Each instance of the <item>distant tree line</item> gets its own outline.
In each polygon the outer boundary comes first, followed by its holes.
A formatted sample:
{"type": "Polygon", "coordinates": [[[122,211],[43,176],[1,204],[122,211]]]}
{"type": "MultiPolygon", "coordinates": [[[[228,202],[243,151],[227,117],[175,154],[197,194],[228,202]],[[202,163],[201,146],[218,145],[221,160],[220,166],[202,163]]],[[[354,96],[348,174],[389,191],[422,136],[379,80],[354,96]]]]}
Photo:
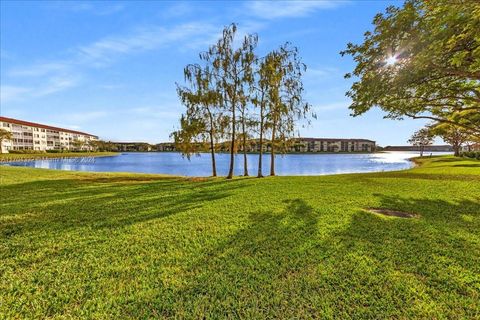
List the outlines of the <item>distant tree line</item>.
{"type": "Polygon", "coordinates": [[[116,152],[135,151],[142,152],[151,151],[155,147],[145,142],[133,142],[129,143],[121,142],[116,142],[100,140],[94,140],[90,141],[86,144],[94,150],[104,152],[102,151],[116,152]]]}
{"type": "Polygon", "coordinates": [[[436,122],[429,124],[415,132],[407,142],[420,148],[420,156],[422,156],[426,146],[431,145],[436,137],[440,137],[447,143],[452,146],[455,156],[461,156],[462,146],[466,147],[467,151],[471,151],[471,147],[480,143],[480,139],[476,135],[472,135],[470,131],[462,127],[448,123],[436,122]]]}
{"type": "Polygon", "coordinates": [[[270,159],[270,175],[275,175],[275,153],[285,152],[285,146],[292,138],[301,119],[303,124],[307,123],[313,114],[310,106],[303,98],[302,76],[307,66],[302,62],[297,49],[288,42],[264,56],[259,56],[256,51],[259,37],[255,34],[249,34],[237,40],[237,24],[232,24],[224,28],[221,38],[205,52],[199,54],[199,62],[187,65],[184,69],[185,85],[177,85],[177,93],[186,110],[181,117],[179,130],[172,133],[177,149],[187,157],[200,152],[210,151],[212,167],[212,176],[217,176],[217,172],[215,155],[220,141],[228,140],[230,156],[229,168],[227,178],[231,179],[234,174],[234,155],[239,149],[243,150],[243,175],[248,176],[247,144],[254,138],[258,138],[260,152],[257,176],[262,177],[262,160],[266,137],[268,136],[271,144],[270,159]]]}

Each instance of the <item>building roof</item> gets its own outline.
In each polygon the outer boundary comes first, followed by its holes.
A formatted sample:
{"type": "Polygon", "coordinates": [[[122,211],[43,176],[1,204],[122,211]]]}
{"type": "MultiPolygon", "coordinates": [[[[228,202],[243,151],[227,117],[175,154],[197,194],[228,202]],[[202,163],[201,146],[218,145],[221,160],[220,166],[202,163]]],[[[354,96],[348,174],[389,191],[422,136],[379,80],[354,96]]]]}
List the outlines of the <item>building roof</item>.
{"type": "Polygon", "coordinates": [[[334,138],[318,138],[304,137],[300,137],[295,139],[298,139],[296,140],[309,141],[319,141],[336,142],[340,141],[349,142],[369,142],[374,143],[376,142],[371,140],[365,139],[354,139],[334,138]]]}
{"type": "Polygon", "coordinates": [[[16,119],[4,117],[0,116],[0,121],[5,122],[22,125],[41,128],[46,129],[58,131],[68,132],[71,133],[84,135],[93,137],[97,138],[99,137],[88,133],[77,131],[69,129],[61,128],[47,125],[31,122],[16,119]]]}

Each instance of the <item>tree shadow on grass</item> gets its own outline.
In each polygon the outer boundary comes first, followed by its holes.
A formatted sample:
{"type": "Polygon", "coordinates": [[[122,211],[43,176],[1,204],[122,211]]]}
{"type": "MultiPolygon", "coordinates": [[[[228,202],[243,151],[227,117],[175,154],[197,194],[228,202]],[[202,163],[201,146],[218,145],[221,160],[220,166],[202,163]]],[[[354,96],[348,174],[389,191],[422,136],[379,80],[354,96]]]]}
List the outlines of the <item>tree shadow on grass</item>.
{"type": "Polygon", "coordinates": [[[471,318],[478,314],[480,310],[478,306],[480,277],[480,202],[468,199],[453,202],[435,199],[424,199],[404,198],[378,195],[381,208],[417,213],[421,217],[417,219],[407,219],[395,217],[386,217],[360,210],[354,213],[349,227],[331,236],[332,244],[341,241],[330,261],[337,274],[326,277],[325,281],[332,282],[339,287],[348,287],[351,295],[339,295],[338,304],[364,317],[373,317],[380,313],[387,318],[471,318]]]}
{"type": "Polygon", "coordinates": [[[418,212],[421,219],[406,219],[380,216],[361,210],[353,211],[350,221],[344,227],[332,230],[319,228],[322,217],[302,199],[288,201],[283,212],[259,212],[251,214],[249,224],[215,247],[205,251],[202,258],[192,262],[184,272],[183,287],[162,287],[156,294],[126,307],[126,312],[140,318],[154,314],[166,317],[209,318],[333,318],[435,318],[448,317],[472,318],[479,312],[480,256],[480,207],[478,202],[470,200],[452,202],[428,199],[410,199],[378,195],[381,208],[418,212]],[[328,233],[327,237],[322,236],[323,231],[328,233]]]}
{"type": "Polygon", "coordinates": [[[317,231],[318,214],[302,199],[284,201],[286,208],[281,212],[270,212],[260,211],[249,215],[249,224],[213,248],[206,249],[201,259],[193,261],[185,271],[187,278],[184,287],[157,293],[156,299],[140,300],[128,307],[127,313],[139,318],[151,316],[152,312],[166,317],[207,318],[243,318],[274,317],[282,314],[289,306],[290,299],[294,299],[294,292],[291,296],[287,287],[298,281],[302,282],[301,274],[315,262],[310,252],[314,249],[314,241],[317,231]]]}
{"type": "Polygon", "coordinates": [[[193,182],[187,179],[177,178],[138,180],[134,182],[129,178],[114,177],[110,180],[102,176],[98,181],[94,179],[82,180],[73,179],[38,181],[29,182],[18,185],[2,187],[3,200],[0,215],[0,235],[5,236],[10,236],[19,232],[48,231],[65,232],[72,228],[90,227],[94,229],[119,228],[142,222],[165,217],[201,207],[209,202],[228,197],[237,189],[245,187],[246,183],[227,183],[221,180],[212,180],[197,182],[193,182]]]}

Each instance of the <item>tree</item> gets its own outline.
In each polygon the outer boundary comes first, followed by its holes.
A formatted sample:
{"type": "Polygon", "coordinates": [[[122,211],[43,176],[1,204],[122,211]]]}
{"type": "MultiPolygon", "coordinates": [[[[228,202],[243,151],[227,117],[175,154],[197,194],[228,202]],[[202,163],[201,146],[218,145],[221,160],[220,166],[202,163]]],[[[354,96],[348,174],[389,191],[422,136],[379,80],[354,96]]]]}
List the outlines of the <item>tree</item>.
{"type": "Polygon", "coordinates": [[[468,131],[461,127],[457,126],[447,123],[436,123],[428,127],[430,132],[434,135],[441,137],[445,142],[450,144],[453,148],[455,156],[460,156],[461,145],[468,141],[471,136],[468,131]]]}
{"type": "Polygon", "coordinates": [[[89,152],[97,150],[98,146],[98,144],[96,140],[86,140],[84,144],[87,148],[87,152],[89,152]]]}
{"type": "Polygon", "coordinates": [[[480,145],[480,138],[475,136],[469,136],[465,142],[466,147],[468,152],[473,151],[472,148],[476,145],[480,145]]]}
{"type": "Polygon", "coordinates": [[[210,68],[207,66],[203,68],[199,65],[188,65],[184,70],[185,79],[188,83],[189,87],[182,87],[177,85],[177,92],[183,104],[187,107],[187,111],[181,120],[181,131],[174,133],[174,138],[177,145],[184,155],[190,156],[190,154],[198,152],[198,147],[202,145],[206,141],[208,141],[212,164],[212,176],[217,176],[215,156],[215,144],[220,128],[222,114],[219,108],[221,101],[220,95],[213,86],[213,78],[210,68]]]}
{"type": "Polygon", "coordinates": [[[11,140],[13,139],[13,135],[12,132],[8,131],[4,129],[0,129],[0,153],[3,153],[2,146],[3,141],[11,140]]]}
{"type": "Polygon", "coordinates": [[[110,141],[98,140],[91,140],[88,144],[94,148],[94,150],[105,152],[103,151],[118,151],[118,149],[116,145],[110,141]]]}
{"type": "Polygon", "coordinates": [[[91,149],[93,151],[100,151],[100,146],[101,148],[102,142],[99,140],[89,140],[88,143],[89,149],[91,149]]]}
{"type": "Polygon", "coordinates": [[[266,57],[267,69],[265,82],[267,87],[267,121],[266,126],[270,129],[271,135],[271,149],[270,172],[271,177],[275,175],[275,154],[278,148],[285,153],[288,142],[295,131],[297,121],[301,119],[307,119],[307,116],[311,109],[310,105],[304,101],[302,95],[304,90],[302,80],[302,76],[306,69],[306,65],[302,63],[296,47],[292,47],[290,43],[286,43],[277,50],[272,52],[266,57]]]}
{"type": "Polygon", "coordinates": [[[219,149],[230,151],[230,164],[227,179],[232,179],[234,172],[234,162],[237,145],[240,144],[243,150],[244,166],[244,175],[249,176],[247,157],[248,145],[253,129],[257,124],[257,118],[252,114],[251,105],[260,108],[259,122],[260,144],[260,152],[258,176],[262,177],[262,157],[265,132],[271,132],[271,175],[275,175],[275,151],[284,150],[300,119],[307,119],[307,114],[310,110],[310,105],[302,100],[303,86],[301,78],[306,68],[298,54],[298,49],[287,43],[269,54],[263,60],[256,57],[255,50],[258,40],[257,35],[246,35],[240,44],[236,43],[235,38],[238,27],[234,24],[224,28],[221,38],[205,52],[200,54],[201,65],[189,65],[184,71],[189,87],[178,87],[178,93],[182,102],[187,108],[181,119],[181,129],[171,134],[176,144],[183,154],[188,156],[202,149],[207,134],[212,156],[213,171],[215,176],[215,137],[224,137],[227,132],[231,141],[218,144],[219,149]]]}
{"type": "Polygon", "coordinates": [[[223,30],[222,36],[215,45],[211,46],[208,51],[200,55],[201,59],[205,61],[212,66],[212,70],[216,81],[216,92],[221,95],[222,106],[225,114],[229,120],[231,138],[230,145],[230,164],[227,179],[232,179],[234,172],[234,155],[236,151],[236,142],[237,136],[236,132],[237,124],[237,119],[236,112],[246,95],[245,88],[251,77],[251,67],[255,60],[254,50],[258,41],[257,35],[246,35],[238,48],[234,48],[235,39],[237,28],[236,24],[232,24],[223,30]]]}
{"type": "Polygon", "coordinates": [[[414,146],[418,146],[420,150],[420,157],[422,157],[424,152],[425,146],[432,145],[434,136],[429,128],[422,128],[414,133],[408,141],[408,143],[412,144],[414,146]]]}
{"type": "Polygon", "coordinates": [[[257,177],[263,177],[262,166],[264,135],[268,129],[266,125],[267,115],[267,100],[269,84],[269,76],[272,75],[270,69],[272,68],[274,59],[273,54],[269,53],[265,58],[260,61],[258,68],[255,74],[255,80],[252,86],[252,104],[259,109],[258,118],[258,124],[259,140],[258,144],[259,148],[259,156],[257,177]]]}
{"type": "Polygon", "coordinates": [[[345,77],[358,77],[347,94],[352,100],[350,107],[353,116],[358,116],[377,106],[386,112],[386,118],[401,119],[408,117],[415,119],[427,119],[459,126],[475,135],[480,135],[480,38],[478,32],[480,21],[480,8],[478,1],[424,0],[407,0],[402,8],[392,6],[387,8],[385,14],[377,14],[373,20],[374,30],[365,33],[364,42],[359,45],[349,43],[346,50],[340,53],[351,55],[356,63],[355,69],[345,77]]]}
{"type": "MultiPolygon", "coordinates": [[[[249,176],[248,169],[247,151],[248,152],[247,142],[251,137],[249,133],[252,126],[253,122],[248,113],[249,109],[248,108],[251,97],[245,96],[241,98],[238,110],[240,115],[239,119],[241,128],[241,131],[239,135],[240,141],[242,148],[243,154],[244,176],[249,176]]],[[[246,89],[249,91],[251,89],[246,89]]]]}
{"type": "Polygon", "coordinates": [[[83,147],[85,144],[86,143],[82,140],[76,139],[71,143],[74,148],[79,151],[81,151],[83,147]]]}

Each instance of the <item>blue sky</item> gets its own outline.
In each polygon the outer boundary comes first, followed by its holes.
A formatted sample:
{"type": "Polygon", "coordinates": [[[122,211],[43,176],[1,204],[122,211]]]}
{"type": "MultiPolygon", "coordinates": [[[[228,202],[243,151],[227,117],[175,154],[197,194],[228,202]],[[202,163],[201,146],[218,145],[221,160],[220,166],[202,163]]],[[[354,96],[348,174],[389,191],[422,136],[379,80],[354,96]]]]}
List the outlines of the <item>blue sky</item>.
{"type": "Polygon", "coordinates": [[[381,145],[404,144],[413,131],[423,126],[424,122],[417,120],[396,121],[384,119],[381,110],[373,110],[360,117],[350,117],[348,108],[349,100],[344,96],[351,83],[342,77],[354,67],[352,59],[338,55],[349,41],[360,43],[364,32],[371,29],[372,18],[391,4],[402,5],[400,1],[328,1],[265,2],[213,2],[110,1],[80,2],[41,1],[35,2],[1,1],[1,43],[0,47],[1,69],[1,115],[31,121],[66,127],[96,134],[105,139],[117,141],[147,141],[152,143],[169,140],[169,133],[177,127],[179,117],[183,109],[176,95],[174,82],[183,82],[183,66],[198,61],[198,52],[205,50],[217,39],[223,27],[233,22],[239,23],[240,34],[256,32],[259,36],[259,53],[266,53],[288,40],[299,47],[301,55],[308,68],[304,81],[307,100],[313,105],[318,117],[309,127],[300,129],[301,136],[318,137],[367,138],[375,140],[381,145]]]}

